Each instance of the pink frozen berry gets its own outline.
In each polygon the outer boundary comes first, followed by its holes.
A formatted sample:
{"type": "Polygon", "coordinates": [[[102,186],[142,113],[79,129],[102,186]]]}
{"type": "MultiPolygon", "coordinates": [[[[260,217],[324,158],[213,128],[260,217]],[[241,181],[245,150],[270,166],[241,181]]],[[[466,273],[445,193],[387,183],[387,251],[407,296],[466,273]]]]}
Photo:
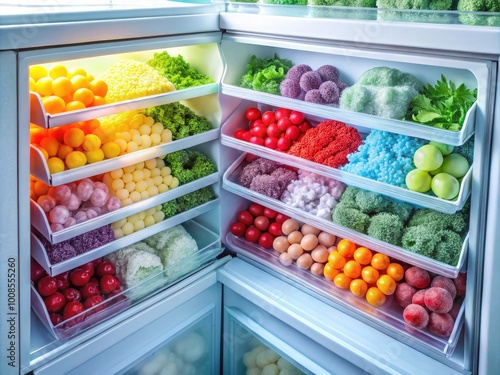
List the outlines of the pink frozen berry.
{"type": "Polygon", "coordinates": [[[79,182],[76,188],[76,193],[79,198],[84,202],[89,200],[91,195],[94,190],[94,186],[92,181],[88,179],[84,179],[79,182]]]}
{"type": "Polygon", "coordinates": [[[453,330],[454,325],[454,321],[450,314],[446,313],[441,313],[431,312],[429,316],[429,322],[427,326],[430,332],[438,336],[445,337],[449,337],[453,330]]]}
{"type": "Polygon", "coordinates": [[[101,207],[105,205],[108,198],[108,193],[101,189],[95,189],[91,195],[90,197],[90,201],[93,206],[97,207],[101,207]]]}
{"type": "Polygon", "coordinates": [[[68,199],[71,193],[71,189],[66,185],[61,185],[50,188],[48,192],[48,195],[52,196],[58,203],[62,202],[67,199],[68,199]]]}
{"type": "Polygon", "coordinates": [[[98,213],[93,209],[87,208],[89,209],[85,209],[86,214],[88,219],[92,219],[98,216],[98,213]]]}
{"type": "Polygon", "coordinates": [[[453,281],[457,290],[457,296],[464,297],[465,297],[466,291],[466,274],[464,273],[459,273],[458,275],[453,281]]]}
{"type": "Polygon", "coordinates": [[[406,283],[401,283],[399,284],[398,284],[395,291],[393,295],[394,299],[400,306],[404,308],[411,304],[413,295],[416,293],[417,289],[410,285],[406,283]]]}
{"type": "Polygon", "coordinates": [[[106,203],[106,207],[110,212],[118,209],[121,208],[121,200],[117,197],[111,197],[106,203]]]}
{"type": "Polygon", "coordinates": [[[95,182],[94,183],[94,189],[98,189],[102,190],[107,194],[109,194],[109,190],[108,186],[105,183],[97,181],[95,182]]]}
{"type": "Polygon", "coordinates": [[[430,287],[425,293],[424,298],[425,306],[430,310],[434,312],[441,313],[446,313],[452,309],[453,303],[453,299],[450,294],[447,290],[439,287],[430,287]]]}
{"type": "Polygon", "coordinates": [[[81,202],[80,198],[76,195],[72,193],[68,198],[62,202],[62,206],[63,204],[68,210],[72,211],[76,210],[80,207],[81,203],[81,202]]]}
{"type": "Polygon", "coordinates": [[[80,223],[85,221],[89,219],[88,218],[87,213],[83,210],[81,210],[77,212],[73,216],[76,221],[76,223],[80,223]]]}
{"type": "Polygon", "coordinates": [[[65,228],[71,227],[72,226],[76,224],[76,219],[73,217],[69,217],[67,221],[65,222],[64,227],[65,228]]]}
{"type": "Polygon", "coordinates": [[[457,296],[457,291],[454,283],[452,279],[442,276],[438,275],[433,278],[430,285],[432,287],[440,287],[447,290],[450,294],[453,300],[457,296]]]}
{"type": "Polygon", "coordinates": [[[56,201],[55,200],[52,196],[47,195],[43,195],[38,198],[37,203],[42,209],[46,213],[53,209],[56,205],[56,201]]]}
{"type": "Polygon", "coordinates": [[[410,304],[403,310],[403,317],[405,322],[413,327],[418,328],[425,328],[429,321],[429,315],[426,309],[420,305],[414,304],[410,304]]]}
{"type": "Polygon", "coordinates": [[[420,289],[422,290],[419,290],[413,295],[412,300],[412,304],[417,304],[425,308],[426,308],[424,300],[425,293],[427,289],[420,289]]]}
{"type": "Polygon", "coordinates": [[[418,289],[422,289],[427,288],[430,284],[430,277],[429,273],[425,270],[421,268],[416,266],[412,266],[405,271],[405,281],[409,284],[413,286],[418,289]]]}
{"type": "Polygon", "coordinates": [[[61,230],[65,228],[64,227],[62,224],[56,223],[52,223],[54,224],[50,224],[50,228],[52,232],[56,232],[61,230]]]}
{"type": "Polygon", "coordinates": [[[49,222],[52,224],[63,224],[67,221],[70,216],[70,213],[66,207],[62,205],[56,205],[49,213],[49,222]]]}

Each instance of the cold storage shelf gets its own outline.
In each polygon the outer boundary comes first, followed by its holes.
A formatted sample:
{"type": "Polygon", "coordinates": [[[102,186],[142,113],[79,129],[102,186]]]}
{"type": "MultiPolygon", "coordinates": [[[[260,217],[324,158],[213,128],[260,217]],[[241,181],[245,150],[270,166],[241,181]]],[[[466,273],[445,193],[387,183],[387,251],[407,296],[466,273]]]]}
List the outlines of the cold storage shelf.
{"type": "Polygon", "coordinates": [[[51,322],[42,299],[32,283],[31,287],[31,294],[32,308],[50,333],[57,339],[64,339],[69,338],[99,323],[116,315],[155,293],[187,276],[193,272],[211,263],[223,250],[220,245],[220,236],[194,221],[189,221],[182,224],[189,234],[194,238],[199,248],[197,252],[166,268],[161,272],[145,279],[136,285],[113,296],[83,312],[54,326],[51,322]]]}
{"type": "Polygon", "coordinates": [[[462,268],[465,263],[467,257],[469,237],[468,233],[464,238],[458,261],[456,265],[450,265],[410,251],[398,246],[387,243],[321,218],[302,210],[298,208],[290,207],[280,200],[274,199],[241,186],[237,181],[246,154],[243,154],[227,169],[223,176],[223,182],[222,187],[228,191],[292,217],[300,221],[305,222],[330,233],[347,238],[359,245],[365,246],[374,251],[380,252],[416,266],[421,267],[429,271],[448,277],[455,278],[462,268]]]}
{"type": "Polygon", "coordinates": [[[192,209],[173,216],[142,230],[133,233],[77,256],[58,263],[51,263],[48,257],[47,252],[42,243],[35,233],[31,232],[31,254],[36,261],[42,266],[49,275],[54,276],[64,272],[68,271],[81,265],[142,240],[159,232],[166,229],[185,222],[217,208],[220,204],[219,197],[211,201],[203,204],[192,209]]]}
{"type": "Polygon", "coordinates": [[[453,330],[449,338],[439,337],[426,330],[413,328],[408,328],[403,319],[403,309],[390,297],[382,306],[376,307],[372,306],[363,298],[357,298],[350,291],[339,288],[323,277],[314,276],[311,272],[299,268],[295,263],[286,268],[279,261],[278,252],[268,250],[228,233],[225,239],[227,246],[255,264],[263,265],[268,269],[289,279],[304,285],[315,293],[331,301],[366,317],[373,322],[389,329],[395,337],[404,338],[405,342],[409,340],[417,343],[447,357],[451,356],[458,342],[463,324],[465,303],[463,301],[454,326],[453,330]]]}
{"type": "Polygon", "coordinates": [[[207,186],[215,184],[219,182],[219,173],[217,172],[167,191],[152,197],[104,214],[67,228],[55,232],[51,230],[46,214],[38,204],[32,199],[30,200],[31,216],[31,223],[50,243],[55,244],[84,233],[111,223],[131,215],[187,194],[207,186]]]}
{"type": "MultiPolygon", "coordinates": [[[[221,129],[221,144],[269,159],[277,162],[286,164],[331,178],[355,186],[362,188],[370,187],[369,190],[417,205],[448,213],[454,213],[463,208],[470,194],[472,182],[472,164],[467,173],[463,178],[460,185],[460,190],[455,200],[445,200],[432,195],[411,191],[407,189],[363,177],[324,165],[320,164],[282,152],[248,142],[236,139],[233,135],[238,128],[246,128],[248,122],[245,118],[245,109],[259,105],[254,102],[247,102],[243,101],[240,105],[223,125],[221,129]]],[[[362,134],[367,128],[357,128],[362,134]]]]}
{"type": "Polygon", "coordinates": [[[213,129],[208,131],[181,139],[162,144],[152,147],[98,162],[73,169],[69,169],[62,172],[51,174],[46,161],[40,150],[36,146],[30,145],[30,171],[33,176],[50,186],[56,186],[76,181],[85,178],[97,175],[157,157],[183,149],[189,148],[203,143],[215,140],[219,138],[219,129],[213,129]]]}

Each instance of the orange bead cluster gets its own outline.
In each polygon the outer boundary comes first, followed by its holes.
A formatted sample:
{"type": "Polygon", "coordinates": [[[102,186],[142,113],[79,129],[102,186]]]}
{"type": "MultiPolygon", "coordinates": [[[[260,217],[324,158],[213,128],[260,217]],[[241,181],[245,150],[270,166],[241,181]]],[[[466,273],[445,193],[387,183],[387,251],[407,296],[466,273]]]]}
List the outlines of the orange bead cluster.
{"type": "Polygon", "coordinates": [[[374,253],[369,249],[365,247],[359,247],[351,241],[346,239],[341,239],[337,244],[337,249],[331,252],[328,257],[328,261],[325,265],[323,274],[327,279],[332,281],[338,287],[344,289],[350,289],[351,293],[357,297],[364,298],[371,305],[376,307],[384,304],[386,300],[386,296],[393,294],[399,281],[404,277],[404,270],[401,264],[394,262],[386,255],[381,253],[374,253]]]}

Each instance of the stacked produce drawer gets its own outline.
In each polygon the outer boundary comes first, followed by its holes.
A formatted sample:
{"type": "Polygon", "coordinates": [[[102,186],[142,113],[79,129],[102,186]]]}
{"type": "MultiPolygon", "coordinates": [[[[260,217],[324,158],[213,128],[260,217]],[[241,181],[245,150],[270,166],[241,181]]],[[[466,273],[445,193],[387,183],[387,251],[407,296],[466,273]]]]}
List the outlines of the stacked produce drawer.
{"type": "Polygon", "coordinates": [[[486,104],[487,84],[476,77],[487,77],[489,66],[485,63],[408,52],[400,53],[286,39],[274,40],[252,35],[224,34],[222,51],[228,67],[222,81],[222,101],[239,99],[238,106],[222,126],[221,139],[225,151],[237,160],[228,166],[223,176],[224,200],[232,202],[233,213],[223,217],[223,238],[228,246],[242,256],[314,291],[323,298],[346,308],[361,319],[384,329],[393,337],[404,338],[404,342],[446,357],[451,356],[458,342],[464,318],[464,298],[469,235],[470,198],[472,186],[474,138],[477,108],[486,104]],[[420,122],[417,108],[412,119],[410,100],[444,85],[450,92],[459,87],[468,97],[459,126],[420,122]],[[441,175],[431,186],[432,176],[458,171],[458,166],[437,170],[449,154],[456,154],[464,163],[452,192],[439,189],[441,175]],[[334,81],[337,92],[329,102],[326,88],[318,88],[325,81],[334,81]],[[412,173],[427,176],[423,188],[412,182],[412,173]],[[411,82],[420,82],[413,94],[407,94],[411,82]],[[424,149],[444,150],[431,158],[424,149]],[[446,292],[434,298],[432,294],[446,292]]]}
{"type": "Polygon", "coordinates": [[[212,262],[222,251],[219,230],[219,128],[221,113],[217,96],[221,71],[220,56],[217,45],[221,33],[216,32],[200,35],[158,38],[137,43],[110,43],[81,48],[69,47],[26,53],[21,62],[30,72],[30,169],[32,284],[32,308],[55,339],[68,338],[120,313],[212,262]]]}

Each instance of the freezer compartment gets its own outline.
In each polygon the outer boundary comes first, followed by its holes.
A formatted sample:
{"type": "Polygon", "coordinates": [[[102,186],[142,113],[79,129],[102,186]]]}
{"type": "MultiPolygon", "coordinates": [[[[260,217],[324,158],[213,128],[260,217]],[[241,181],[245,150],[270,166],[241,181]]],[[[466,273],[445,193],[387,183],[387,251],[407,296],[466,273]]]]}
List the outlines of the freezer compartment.
{"type": "Polygon", "coordinates": [[[339,81],[350,86],[357,82],[360,76],[368,70],[377,67],[386,67],[398,69],[403,72],[412,74],[424,85],[435,85],[442,75],[457,84],[463,83],[471,90],[478,88],[479,93],[483,88],[479,78],[485,73],[486,66],[468,61],[452,60],[442,57],[396,53],[381,53],[374,51],[334,46],[320,43],[314,45],[304,42],[286,39],[270,40],[264,37],[252,36],[224,35],[222,43],[222,52],[227,66],[232,67],[226,70],[222,79],[221,90],[224,94],[258,102],[262,102],[279,107],[289,108],[324,118],[331,118],[358,126],[387,131],[404,135],[455,145],[461,145],[474,134],[476,105],[474,105],[468,110],[467,119],[459,131],[444,130],[408,121],[403,121],[340,109],[335,105],[322,105],[240,87],[242,78],[247,73],[246,68],[253,54],[259,58],[270,58],[274,56],[291,61],[293,65],[306,64],[315,70],[324,65],[334,65],[339,72],[339,81]],[[303,58],[305,52],[308,58],[303,58]]]}
{"type": "MultiPolygon", "coordinates": [[[[224,145],[282,163],[288,164],[297,168],[322,175],[350,185],[365,188],[369,186],[371,191],[379,193],[420,206],[429,208],[451,214],[463,208],[470,195],[472,183],[472,164],[461,181],[458,196],[452,200],[445,200],[430,194],[420,193],[350,173],[311,161],[276,150],[238,139],[233,136],[238,129],[248,129],[248,121],[245,117],[245,112],[248,108],[255,107],[259,108],[262,112],[276,109],[256,102],[243,101],[224,124],[221,129],[221,141],[224,145]]],[[[363,127],[354,126],[364,138],[370,130],[363,127]]],[[[324,120],[311,116],[307,118],[314,126],[324,120]]]]}
{"type": "Polygon", "coordinates": [[[45,270],[49,275],[53,276],[70,270],[82,264],[88,263],[94,259],[104,256],[112,252],[128,246],[163,230],[201,216],[218,208],[220,204],[219,197],[213,200],[164,220],[141,230],[120,238],[88,251],[65,260],[56,263],[51,262],[47,250],[44,246],[36,230],[33,230],[31,234],[31,255],[45,270]]]}
{"type": "Polygon", "coordinates": [[[238,177],[242,168],[245,164],[245,153],[235,161],[231,167],[226,170],[223,177],[223,188],[228,191],[252,201],[256,202],[303,222],[305,222],[330,233],[350,239],[359,245],[365,246],[372,250],[377,251],[396,258],[408,263],[415,265],[444,276],[451,277],[456,277],[464,265],[467,257],[469,237],[468,233],[464,236],[457,264],[453,265],[447,264],[425,256],[410,251],[403,248],[377,239],[332,222],[324,218],[315,215],[296,207],[292,207],[277,199],[274,199],[241,186],[238,182],[238,177]]]}
{"type": "Polygon", "coordinates": [[[330,281],[323,277],[313,275],[310,271],[302,269],[294,263],[288,267],[281,264],[279,260],[279,253],[273,250],[265,249],[260,246],[228,233],[226,237],[226,245],[243,257],[264,266],[273,273],[277,273],[288,279],[301,283],[315,293],[333,302],[351,310],[372,320],[375,325],[381,325],[390,330],[393,336],[404,341],[411,340],[447,357],[451,356],[458,342],[463,324],[465,304],[462,300],[459,312],[454,323],[453,329],[449,337],[440,337],[430,332],[426,329],[417,329],[406,324],[403,318],[403,308],[398,305],[391,296],[387,296],[387,300],[383,305],[376,307],[372,306],[363,298],[357,298],[347,289],[338,288],[330,281]]]}
{"type": "Polygon", "coordinates": [[[71,337],[103,321],[112,317],[178,281],[212,262],[223,250],[220,245],[220,236],[195,221],[189,221],[181,224],[195,241],[198,248],[196,252],[168,266],[162,271],[141,279],[130,287],[116,294],[112,294],[105,300],[54,326],[45,307],[43,299],[36,290],[34,284],[31,285],[31,296],[32,308],[50,333],[57,339],[63,339],[71,337]]]}

